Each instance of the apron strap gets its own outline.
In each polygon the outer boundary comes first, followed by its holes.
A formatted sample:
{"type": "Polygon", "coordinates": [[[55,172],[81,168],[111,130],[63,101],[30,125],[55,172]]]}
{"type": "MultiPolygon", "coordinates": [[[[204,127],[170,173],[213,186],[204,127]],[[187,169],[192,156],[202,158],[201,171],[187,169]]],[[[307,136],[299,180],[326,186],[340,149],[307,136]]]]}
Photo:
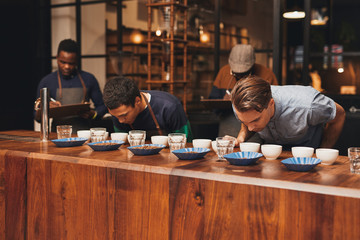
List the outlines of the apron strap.
{"type": "Polygon", "coordinates": [[[141,93],[142,97],[144,97],[146,103],[148,107],[153,120],[159,133],[159,135],[163,135],[162,131],[155,116],[151,106],[148,101],[144,93],[141,93]]]}
{"type": "MultiPolygon", "coordinates": [[[[83,88],[83,98],[82,103],[85,103],[86,101],[86,97],[87,91],[86,86],[80,74],[79,73],[78,71],[77,74],[79,78],[83,88]]],[[[62,98],[62,87],[60,75],[58,70],[57,74],[59,89],[59,95],[61,101],[62,98]]]]}

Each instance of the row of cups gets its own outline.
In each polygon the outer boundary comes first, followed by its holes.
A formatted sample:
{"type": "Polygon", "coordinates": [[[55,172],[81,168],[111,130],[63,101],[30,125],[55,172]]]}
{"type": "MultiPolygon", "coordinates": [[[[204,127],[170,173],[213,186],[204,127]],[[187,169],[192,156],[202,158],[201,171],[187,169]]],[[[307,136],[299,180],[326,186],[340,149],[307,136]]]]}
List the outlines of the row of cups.
{"type": "MultiPolygon", "coordinates": [[[[294,157],[305,157],[312,158],[315,150],[316,157],[322,161],[322,164],[329,165],[333,164],[336,160],[339,154],[339,150],[335,149],[325,148],[317,148],[316,151],[313,147],[297,146],[291,148],[291,152],[294,157]]],[[[282,146],[275,144],[266,144],[260,145],[259,143],[245,142],[240,144],[240,150],[243,151],[259,152],[261,147],[261,151],[265,158],[269,160],[274,160],[278,158],[282,151],[282,146]]]]}
{"type": "MultiPolygon", "coordinates": [[[[186,143],[186,134],[180,133],[171,133],[167,136],[159,136],[161,135],[151,137],[151,142],[154,144],[159,144],[169,146],[171,150],[179,149],[185,147],[186,143]]],[[[145,144],[146,135],[146,131],[140,130],[132,130],[128,133],[120,132],[110,134],[111,140],[118,140],[128,142],[130,146],[141,145],[145,144]]],[[[91,139],[91,142],[97,142],[106,140],[108,137],[108,133],[105,128],[92,128],[89,130],[81,130],[77,131],[78,138],[79,137],[91,139]]]]}
{"type": "MultiPolygon", "coordinates": [[[[260,145],[259,143],[251,142],[244,142],[239,144],[240,151],[245,152],[260,152],[264,155],[267,160],[274,160],[278,158],[282,152],[282,146],[275,144],[264,144],[260,145]]],[[[329,165],[333,164],[336,160],[339,154],[339,150],[335,149],[325,148],[317,148],[315,152],[317,158],[322,159],[322,164],[329,165]]],[[[210,145],[214,151],[218,153],[218,154],[221,159],[223,154],[219,155],[218,151],[218,147],[222,145],[221,142],[225,141],[223,137],[219,137],[216,142],[209,139],[193,139],[193,146],[196,147],[210,148],[210,145]]],[[[293,157],[313,157],[314,151],[315,149],[311,147],[297,146],[291,148],[291,150],[293,157]]],[[[230,152],[225,152],[226,154],[230,152]]]]}
{"type": "MultiPolygon", "coordinates": [[[[218,155],[220,159],[226,154],[231,153],[235,144],[235,138],[225,137],[218,137],[215,142],[209,139],[194,139],[192,142],[194,148],[212,148],[218,155]],[[220,146],[220,151],[217,150],[220,146]]],[[[259,152],[260,150],[267,160],[274,160],[278,158],[282,151],[282,146],[274,144],[266,144],[260,145],[259,143],[249,142],[240,143],[240,151],[245,152],[259,152]]],[[[186,143],[186,135],[181,133],[171,133],[167,136],[152,136],[151,139],[152,144],[159,144],[169,146],[171,151],[177,149],[184,148],[186,143]]],[[[112,140],[120,140],[126,142],[128,141],[131,146],[145,144],[146,132],[141,130],[133,130],[128,133],[111,133],[110,136],[112,140]]],[[[81,130],[77,131],[78,137],[91,138],[91,142],[103,141],[108,138],[108,133],[105,128],[93,128],[89,130],[81,130]]],[[[322,164],[329,165],[333,164],[336,160],[340,152],[336,149],[323,148],[319,148],[315,150],[316,157],[322,160],[322,164]]],[[[291,152],[294,157],[312,157],[314,153],[314,148],[298,146],[299,147],[292,147],[291,152]]]]}

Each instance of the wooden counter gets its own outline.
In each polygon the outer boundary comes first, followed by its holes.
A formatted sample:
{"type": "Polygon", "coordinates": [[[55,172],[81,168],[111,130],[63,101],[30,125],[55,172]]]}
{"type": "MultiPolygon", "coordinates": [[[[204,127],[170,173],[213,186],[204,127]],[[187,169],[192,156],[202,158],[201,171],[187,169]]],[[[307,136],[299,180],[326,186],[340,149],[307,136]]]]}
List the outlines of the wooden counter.
{"type": "Polygon", "coordinates": [[[166,147],[158,155],[144,156],[135,156],[123,145],[119,150],[106,152],[95,152],[88,146],[65,148],[58,148],[51,142],[40,142],[38,132],[20,131],[0,132],[0,239],[179,239],[360,239],[360,175],[351,174],[347,157],[339,157],[334,165],[328,166],[319,164],[313,171],[303,173],[289,171],[279,162],[291,155],[284,151],[278,160],[269,161],[262,158],[254,166],[233,166],[225,162],[218,162],[214,152],[208,153],[204,159],[191,161],[178,160],[166,147]]]}

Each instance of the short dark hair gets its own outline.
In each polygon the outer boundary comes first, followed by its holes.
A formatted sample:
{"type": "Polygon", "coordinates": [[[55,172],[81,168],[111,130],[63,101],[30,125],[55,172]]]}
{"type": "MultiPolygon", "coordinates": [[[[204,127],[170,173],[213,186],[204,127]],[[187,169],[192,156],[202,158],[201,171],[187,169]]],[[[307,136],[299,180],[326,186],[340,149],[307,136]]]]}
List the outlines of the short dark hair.
{"type": "Polygon", "coordinates": [[[269,102],[272,97],[271,88],[269,83],[258,76],[252,75],[237,82],[232,90],[231,95],[231,101],[236,110],[240,112],[244,112],[250,110],[255,110],[261,112],[268,107],[269,102]]]}
{"type": "Polygon", "coordinates": [[[137,96],[141,98],[140,92],[135,81],[131,79],[124,77],[116,77],[106,82],[104,89],[103,98],[105,106],[110,109],[115,109],[122,105],[135,107],[135,100],[137,96]]]}
{"type": "Polygon", "coordinates": [[[58,56],[61,50],[62,51],[72,53],[76,53],[77,57],[79,53],[78,48],[78,46],[76,42],[74,40],[70,39],[63,39],[59,44],[57,54],[58,56]]]}

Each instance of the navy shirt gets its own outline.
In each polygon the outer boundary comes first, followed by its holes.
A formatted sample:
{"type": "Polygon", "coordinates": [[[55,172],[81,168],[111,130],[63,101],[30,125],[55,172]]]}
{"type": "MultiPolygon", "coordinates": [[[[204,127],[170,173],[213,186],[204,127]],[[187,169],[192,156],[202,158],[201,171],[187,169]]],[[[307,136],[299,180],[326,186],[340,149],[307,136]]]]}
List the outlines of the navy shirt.
{"type": "MultiPolygon", "coordinates": [[[[182,105],[180,101],[174,96],[166,92],[153,90],[148,91],[142,91],[151,94],[150,102],[149,103],[159,124],[160,128],[168,133],[178,130],[187,125],[187,118],[182,105]]],[[[138,115],[132,125],[134,130],[143,130],[147,131],[156,130],[156,126],[154,121],[151,115],[148,106],[138,115]]],[[[125,132],[132,130],[129,124],[121,124],[115,116],[112,117],[114,125],[117,130],[125,132]]],[[[154,135],[157,134],[155,131],[154,135]]]]}
{"type": "MultiPolygon", "coordinates": [[[[97,118],[100,118],[108,111],[103,102],[102,95],[97,79],[90,73],[84,71],[80,71],[80,74],[85,84],[87,91],[87,100],[91,99],[95,105],[95,109],[97,113],[97,118]]],[[[40,89],[44,88],[48,88],[49,93],[51,98],[56,99],[56,92],[59,87],[58,82],[57,74],[58,70],[49,74],[43,78],[40,82],[38,86],[37,93],[37,99],[40,95],[40,89]]],[[[74,74],[74,76],[69,78],[64,78],[60,72],[62,88],[83,88],[80,80],[77,74],[74,74]]]]}

